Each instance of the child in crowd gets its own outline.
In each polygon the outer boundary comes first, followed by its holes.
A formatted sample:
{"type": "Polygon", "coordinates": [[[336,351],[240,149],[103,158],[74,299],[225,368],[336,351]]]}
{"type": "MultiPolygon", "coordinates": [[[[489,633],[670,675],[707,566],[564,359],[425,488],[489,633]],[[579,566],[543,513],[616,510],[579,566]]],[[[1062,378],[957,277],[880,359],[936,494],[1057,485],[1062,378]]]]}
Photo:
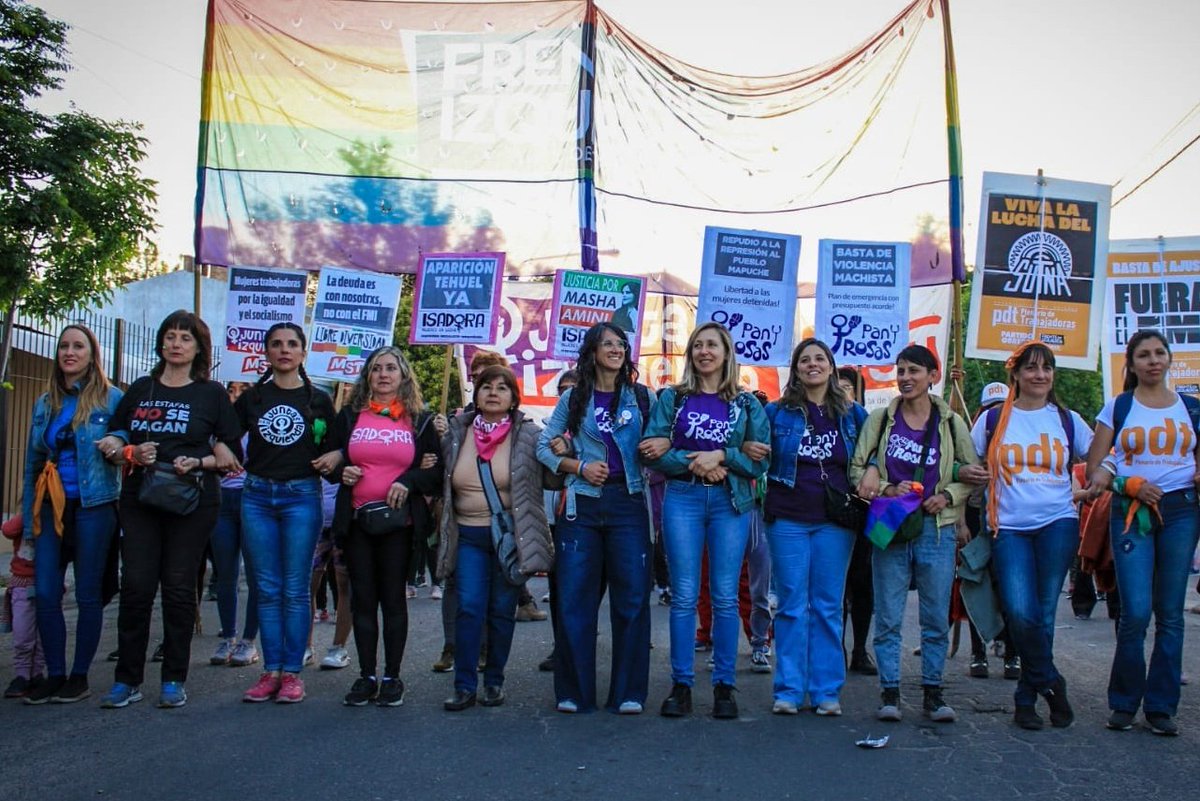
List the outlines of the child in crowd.
{"type": "Polygon", "coordinates": [[[11,614],[13,638],[13,665],[16,676],[5,690],[4,698],[23,698],[42,681],[45,668],[44,655],[37,629],[34,590],[34,553],[33,542],[22,539],[23,517],[19,513],[0,525],[0,533],[13,542],[13,554],[10,566],[11,573],[4,603],[11,605],[11,614]]]}

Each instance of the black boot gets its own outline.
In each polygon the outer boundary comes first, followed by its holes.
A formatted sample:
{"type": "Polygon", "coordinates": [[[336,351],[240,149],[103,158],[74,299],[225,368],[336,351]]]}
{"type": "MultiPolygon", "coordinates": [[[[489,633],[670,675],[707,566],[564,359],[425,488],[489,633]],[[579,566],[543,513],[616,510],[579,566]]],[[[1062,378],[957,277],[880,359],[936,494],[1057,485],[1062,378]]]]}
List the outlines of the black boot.
{"type": "Polygon", "coordinates": [[[667,717],[680,717],[691,714],[692,708],[691,687],[677,682],[673,687],[671,693],[664,701],[661,708],[661,715],[667,717]]]}
{"type": "Polygon", "coordinates": [[[1066,728],[1072,725],[1075,716],[1067,696],[1065,679],[1060,676],[1050,687],[1042,693],[1050,709],[1050,721],[1052,726],[1056,728],[1066,728]]]}
{"type": "Polygon", "coordinates": [[[1014,719],[1015,724],[1024,729],[1031,730],[1041,730],[1044,725],[1043,719],[1038,715],[1035,707],[1031,705],[1019,705],[1015,706],[1014,719]]]}

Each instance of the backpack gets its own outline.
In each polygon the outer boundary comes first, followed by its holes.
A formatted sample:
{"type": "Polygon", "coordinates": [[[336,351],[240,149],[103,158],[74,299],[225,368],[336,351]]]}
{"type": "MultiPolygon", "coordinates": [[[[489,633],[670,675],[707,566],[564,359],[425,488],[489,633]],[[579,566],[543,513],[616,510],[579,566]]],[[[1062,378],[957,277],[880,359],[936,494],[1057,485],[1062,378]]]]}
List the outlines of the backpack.
{"type": "MultiPolygon", "coordinates": [[[[1115,442],[1126,421],[1132,406],[1133,396],[1133,390],[1122,393],[1116,397],[1113,409],[1113,436],[1115,442]]],[[[1188,415],[1192,423],[1197,442],[1200,443],[1200,400],[1190,394],[1177,393],[1184,403],[1188,415]]]]}
{"type": "MultiPolygon", "coordinates": [[[[1067,438],[1068,448],[1068,465],[1072,464],[1078,459],[1075,450],[1075,427],[1074,418],[1068,410],[1056,405],[1062,427],[1067,438]]],[[[987,410],[985,420],[985,454],[990,447],[1001,410],[1000,404],[987,410]]],[[[1198,406],[1198,414],[1200,414],[1200,406],[1198,406]]]]}

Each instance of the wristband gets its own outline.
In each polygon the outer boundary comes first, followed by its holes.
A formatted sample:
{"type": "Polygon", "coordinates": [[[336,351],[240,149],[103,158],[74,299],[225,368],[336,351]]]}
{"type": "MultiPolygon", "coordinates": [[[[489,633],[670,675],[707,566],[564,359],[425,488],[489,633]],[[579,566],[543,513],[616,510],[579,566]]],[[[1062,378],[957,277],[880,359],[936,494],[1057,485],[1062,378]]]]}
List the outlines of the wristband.
{"type": "Polygon", "coordinates": [[[955,461],[952,468],[952,482],[959,482],[959,477],[961,464],[955,461]]]}
{"type": "Polygon", "coordinates": [[[577,471],[577,475],[582,477],[584,468],[587,462],[581,459],[578,464],[577,471]]]}
{"type": "Polygon", "coordinates": [[[954,504],[954,498],[948,490],[943,490],[941,494],[946,498],[948,505],[953,506],[954,504]]]}
{"type": "Polygon", "coordinates": [[[135,445],[125,445],[122,450],[123,458],[124,462],[134,462],[135,460],[134,454],[136,449],[135,445]]]}

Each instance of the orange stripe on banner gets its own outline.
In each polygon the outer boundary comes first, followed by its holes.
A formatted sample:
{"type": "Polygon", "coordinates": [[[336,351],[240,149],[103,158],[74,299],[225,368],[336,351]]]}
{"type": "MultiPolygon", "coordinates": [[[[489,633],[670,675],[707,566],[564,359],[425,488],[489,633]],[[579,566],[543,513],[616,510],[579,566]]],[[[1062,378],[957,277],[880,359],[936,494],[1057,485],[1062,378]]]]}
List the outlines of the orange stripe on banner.
{"type": "Polygon", "coordinates": [[[560,308],[559,323],[590,326],[600,322],[606,322],[612,319],[612,311],[600,310],[585,306],[563,306],[560,308]]]}

